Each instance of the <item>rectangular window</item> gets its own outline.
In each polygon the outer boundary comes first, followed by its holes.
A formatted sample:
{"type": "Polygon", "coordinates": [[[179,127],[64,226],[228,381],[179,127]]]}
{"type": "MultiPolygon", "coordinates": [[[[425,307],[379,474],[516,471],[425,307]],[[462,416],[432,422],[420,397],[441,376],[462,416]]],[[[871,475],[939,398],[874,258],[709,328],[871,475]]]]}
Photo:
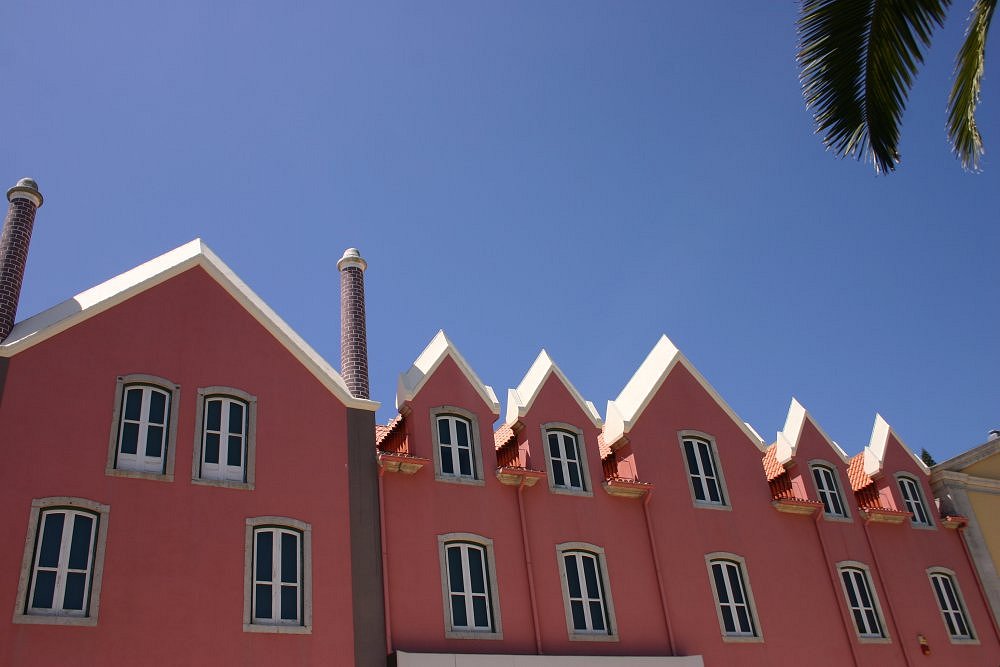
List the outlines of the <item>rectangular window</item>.
{"type": "Polygon", "coordinates": [[[884,638],[885,634],[881,617],[876,598],[873,592],[868,573],[865,569],[854,567],[841,567],[840,572],[845,593],[858,635],[862,638],[884,638]]]}
{"type": "Polygon", "coordinates": [[[247,519],[245,574],[244,631],[282,633],[311,633],[312,612],[311,595],[311,527],[308,523],[285,517],[256,517],[247,519]]]}
{"type": "Polygon", "coordinates": [[[548,431],[547,435],[549,460],[551,464],[552,483],[553,487],[576,490],[586,490],[585,475],[578,439],[573,433],[562,431],[548,431]]]}
{"type": "Polygon", "coordinates": [[[441,475],[472,479],[477,479],[471,424],[467,419],[453,415],[439,415],[437,419],[437,435],[441,475]]]}
{"type": "Polygon", "coordinates": [[[716,599],[719,618],[723,635],[727,637],[759,637],[752,601],[741,561],[727,558],[716,558],[709,561],[711,580],[716,599]]]}
{"type": "Polygon", "coordinates": [[[83,625],[95,625],[97,620],[108,507],[85,499],[64,497],[53,497],[33,500],[18,591],[17,611],[13,619],[15,623],[31,623],[83,625]]]}
{"type": "Polygon", "coordinates": [[[168,380],[150,375],[134,374],[117,377],[114,415],[109,446],[106,474],[114,476],[135,477],[165,481],[172,481],[174,468],[174,457],[176,426],[176,407],[180,388],[168,380]]]}
{"type": "Polygon", "coordinates": [[[943,572],[930,572],[930,578],[931,584],[949,636],[953,640],[974,640],[975,636],[969,622],[964,603],[955,581],[951,574],[943,572]]]}
{"type": "Polygon", "coordinates": [[[682,442],[689,479],[696,504],[727,505],[722,482],[715,456],[713,444],[709,441],[692,438],[684,438],[682,442]]]}
{"type": "Polygon", "coordinates": [[[170,406],[170,394],[162,389],[151,386],[126,386],[122,400],[117,465],[118,469],[155,473],[164,473],[164,455],[167,445],[168,421],[170,406]]]}
{"type": "Polygon", "coordinates": [[[492,540],[474,534],[453,533],[438,536],[446,637],[454,639],[502,639],[502,634],[498,604],[492,540]]]}
{"type": "Polygon", "coordinates": [[[610,634],[600,564],[596,555],[585,552],[572,552],[562,554],[566,575],[566,592],[569,602],[574,632],[610,634]]]}
{"type": "Polygon", "coordinates": [[[847,514],[835,473],[832,469],[821,465],[812,466],[813,476],[821,502],[823,503],[825,515],[832,517],[846,518],[847,514]]]}
{"type": "Polygon", "coordinates": [[[899,487],[905,504],[906,510],[911,513],[911,523],[915,525],[924,526],[931,526],[933,525],[922,496],[918,483],[914,480],[908,477],[899,477],[898,480],[899,487]]]}

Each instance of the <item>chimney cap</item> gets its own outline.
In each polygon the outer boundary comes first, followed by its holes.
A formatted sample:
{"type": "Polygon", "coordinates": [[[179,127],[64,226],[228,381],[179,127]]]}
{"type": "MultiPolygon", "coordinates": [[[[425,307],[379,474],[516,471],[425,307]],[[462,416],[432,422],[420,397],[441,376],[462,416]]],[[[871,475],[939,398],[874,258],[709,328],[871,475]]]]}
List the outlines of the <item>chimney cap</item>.
{"type": "Polygon", "coordinates": [[[16,185],[7,190],[7,197],[8,201],[12,201],[15,193],[24,193],[28,199],[37,199],[36,206],[42,206],[43,198],[38,189],[37,183],[34,179],[28,178],[21,178],[16,185]]]}
{"type": "Polygon", "coordinates": [[[353,266],[359,267],[363,272],[367,267],[367,262],[362,258],[358,249],[353,247],[347,249],[337,264],[338,271],[342,271],[346,268],[353,266]]]}

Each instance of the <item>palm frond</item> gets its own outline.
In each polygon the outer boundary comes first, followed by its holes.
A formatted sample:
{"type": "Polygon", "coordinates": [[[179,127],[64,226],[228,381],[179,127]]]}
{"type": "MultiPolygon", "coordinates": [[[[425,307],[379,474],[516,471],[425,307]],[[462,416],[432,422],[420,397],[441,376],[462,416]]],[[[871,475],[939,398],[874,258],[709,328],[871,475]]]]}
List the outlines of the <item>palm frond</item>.
{"type": "Polygon", "coordinates": [[[893,171],[898,161],[899,129],[909,90],[934,29],[942,24],[950,0],[803,0],[802,13],[798,22],[800,78],[807,107],[812,110],[817,128],[826,146],[840,156],[852,155],[872,162],[877,172],[893,171]]]}
{"type": "Polygon", "coordinates": [[[973,6],[965,39],[956,58],[955,78],[948,102],[948,119],[947,128],[954,152],[966,170],[979,171],[980,159],[984,152],[982,139],[976,123],[975,112],[980,99],[981,81],[984,69],[984,55],[986,39],[992,16],[996,7],[996,0],[976,0],[973,6]]]}

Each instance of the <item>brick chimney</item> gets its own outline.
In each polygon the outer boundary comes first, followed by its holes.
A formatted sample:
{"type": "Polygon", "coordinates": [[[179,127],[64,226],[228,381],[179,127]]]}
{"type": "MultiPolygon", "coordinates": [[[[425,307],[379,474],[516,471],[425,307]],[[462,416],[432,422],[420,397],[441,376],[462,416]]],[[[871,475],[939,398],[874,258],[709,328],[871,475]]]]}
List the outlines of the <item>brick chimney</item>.
{"type": "Polygon", "coordinates": [[[42,205],[43,199],[34,180],[27,178],[23,178],[7,191],[9,206],[0,238],[0,342],[6,339],[14,325],[36,211],[42,205]]]}
{"type": "Polygon", "coordinates": [[[366,331],[365,299],[364,290],[364,272],[368,265],[356,248],[348,248],[336,265],[341,274],[341,374],[354,398],[370,399],[366,331]]]}

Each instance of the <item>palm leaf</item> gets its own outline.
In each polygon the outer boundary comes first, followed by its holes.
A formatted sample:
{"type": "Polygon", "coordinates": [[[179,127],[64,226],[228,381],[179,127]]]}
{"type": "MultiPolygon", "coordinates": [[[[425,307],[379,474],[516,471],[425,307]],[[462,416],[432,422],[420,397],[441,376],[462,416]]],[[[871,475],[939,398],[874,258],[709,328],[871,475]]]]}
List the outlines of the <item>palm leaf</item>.
{"type": "Polygon", "coordinates": [[[803,0],[802,13],[798,22],[800,77],[807,106],[813,113],[817,128],[827,148],[842,156],[852,155],[872,162],[877,172],[891,172],[898,161],[899,128],[908,93],[934,29],[942,24],[950,0],[803,0]]]}
{"type": "Polygon", "coordinates": [[[979,162],[984,152],[982,139],[975,120],[975,111],[979,102],[981,83],[984,67],[984,55],[986,38],[997,0],[977,0],[973,5],[966,37],[956,59],[955,78],[948,102],[948,132],[955,154],[961,161],[963,168],[973,171],[979,171],[979,162]]]}

